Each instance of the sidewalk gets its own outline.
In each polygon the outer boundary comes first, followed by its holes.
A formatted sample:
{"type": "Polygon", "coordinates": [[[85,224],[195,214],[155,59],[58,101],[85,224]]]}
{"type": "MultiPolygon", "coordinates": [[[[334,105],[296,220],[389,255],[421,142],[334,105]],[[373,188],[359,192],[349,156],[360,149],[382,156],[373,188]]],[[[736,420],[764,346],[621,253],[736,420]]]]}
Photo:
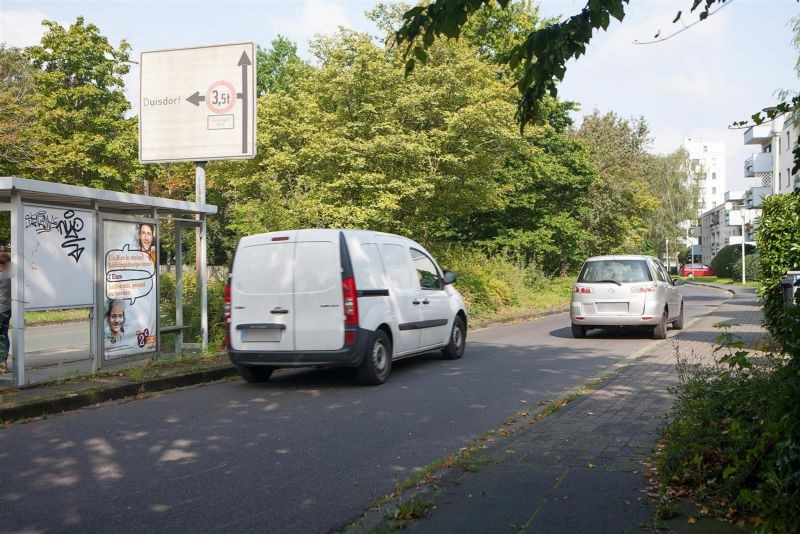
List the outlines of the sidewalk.
{"type": "MultiPolygon", "coordinates": [[[[443,475],[434,487],[420,488],[419,499],[432,501],[428,517],[410,523],[406,528],[414,532],[497,532],[508,531],[545,532],[638,532],[653,526],[655,508],[652,502],[647,460],[654,450],[660,429],[673,401],[669,390],[677,381],[675,350],[710,361],[716,337],[721,331],[712,327],[721,320],[736,325],[730,331],[740,336],[748,347],[756,346],[764,332],[760,325],[762,317],[754,289],[735,287],[736,296],[689,325],[690,331],[671,332],[668,340],[653,342],[636,359],[591,390],[583,394],[559,410],[493,445],[475,461],[476,469],[469,473],[458,467],[443,475]]],[[[669,522],[668,527],[681,532],[690,527],[695,531],[729,531],[738,527],[706,519],[689,526],[685,516],[669,522]]],[[[361,527],[371,528],[378,519],[367,517],[361,527]]],[[[413,495],[402,497],[406,503],[413,495]]]]}

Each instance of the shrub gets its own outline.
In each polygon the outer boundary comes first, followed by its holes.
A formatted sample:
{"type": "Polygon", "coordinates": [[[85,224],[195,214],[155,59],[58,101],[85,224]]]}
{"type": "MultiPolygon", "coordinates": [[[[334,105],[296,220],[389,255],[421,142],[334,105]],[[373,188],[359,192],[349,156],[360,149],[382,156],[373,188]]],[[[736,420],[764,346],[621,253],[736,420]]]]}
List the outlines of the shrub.
{"type": "MultiPolygon", "coordinates": [[[[733,278],[732,273],[732,268],[738,256],[741,262],[741,244],[724,246],[711,261],[711,266],[717,276],[724,278],[733,278]]],[[[755,251],[754,245],[745,244],[745,254],[750,254],[755,251]]]]}
{"type": "MultiPolygon", "coordinates": [[[[759,256],[757,252],[745,256],[746,281],[757,281],[761,279],[759,256]]],[[[731,277],[734,280],[741,280],[742,274],[742,259],[740,255],[735,261],[731,269],[731,277]]]]}
{"type": "MultiPolygon", "coordinates": [[[[769,531],[780,532],[796,531],[796,510],[800,509],[800,406],[797,402],[798,370],[791,360],[780,358],[762,359],[757,366],[731,334],[725,333],[719,337],[728,352],[715,365],[705,366],[692,362],[678,353],[678,382],[671,420],[661,435],[663,447],[658,458],[658,471],[663,484],[681,486],[721,515],[731,517],[732,513],[757,517],[769,531]]],[[[800,335],[800,321],[796,321],[794,335],[800,335]]]]}
{"type": "MultiPolygon", "coordinates": [[[[214,350],[219,350],[223,348],[225,333],[224,310],[224,293],[225,281],[212,278],[208,282],[207,301],[209,336],[209,349],[214,350]]],[[[183,271],[183,323],[191,327],[184,332],[184,341],[199,343],[201,339],[200,323],[201,319],[201,310],[200,293],[197,289],[196,276],[194,271],[183,271]]],[[[175,273],[163,273],[160,278],[160,313],[163,319],[161,325],[173,325],[176,307],[175,296],[175,273]]]]}
{"type": "Polygon", "coordinates": [[[760,291],[763,303],[765,325],[775,340],[784,346],[788,340],[782,333],[782,326],[785,321],[785,313],[780,281],[781,277],[789,270],[800,270],[800,195],[800,190],[793,193],[785,195],[771,195],[764,200],[759,226],[756,235],[759,250],[762,275],[760,291]]]}

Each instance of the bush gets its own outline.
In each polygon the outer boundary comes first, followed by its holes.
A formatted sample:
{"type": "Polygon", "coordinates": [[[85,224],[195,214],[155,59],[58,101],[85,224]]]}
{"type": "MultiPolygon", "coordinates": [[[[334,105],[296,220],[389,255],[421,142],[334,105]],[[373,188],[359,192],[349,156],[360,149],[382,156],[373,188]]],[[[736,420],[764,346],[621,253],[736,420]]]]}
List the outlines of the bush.
{"type": "Polygon", "coordinates": [[[671,421],[662,433],[662,449],[658,459],[658,472],[664,485],[683,487],[693,496],[706,504],[719,515],[730,518],[735,514],[757,518],[769,531],[782,532],[797,531],[796,510],[800,509],[800,411],[797,403],[798,371],[791,361],[783,358],[762,359],[757,366],[741,348],[741,341],[731,342],[732,335],[726,333],[719,338],[727,338],[728,353],[715,365],[703,366],[678,355],[678,382],[671,421]]]}
{"type": "MultiPolygon", "coordinates": [[[[207,302],[209,337],[209,350],[222,350],[224,343],[225,332],[224,311],[224,281],[211,278],[208,283],[207,302]]],[[[201,319],[201,310],[200,293],[197,289],[196,276],[194,271],[183,271],[183,324],[191,327],[184,332],[184,341],[197,343],[201,341],[200,323],[201,319]]],[[[174,320],[176,307],[175,296],[175,273],[165,273],[160,276],[160,313],[162,317],[162,326],[174,325],[174,320]]]]}
{"type": "MultiPolygon", "coordinates": [[[[724,278],[733,278],[732,271],[733,265],[738,257],[741,262],[741,244],[724,246],[711,261],[711,266],[714,271],[716,276],[724,278]]],[[[754,245],[745,244],[745,254],[752,254],[755,250],[754,245]]]]}
{"type": "MultiPolygon", "coordinates": [[[[761,274],[759,256],[757,252],[747,255],[745,259],[746,263],[746,281],[757,281],[761,279],[761,274]]],[[[735,261],[731,269],[731,277],[734,281],[741,280],[742,274],[742,260],[740,255],[735,261]]]]}

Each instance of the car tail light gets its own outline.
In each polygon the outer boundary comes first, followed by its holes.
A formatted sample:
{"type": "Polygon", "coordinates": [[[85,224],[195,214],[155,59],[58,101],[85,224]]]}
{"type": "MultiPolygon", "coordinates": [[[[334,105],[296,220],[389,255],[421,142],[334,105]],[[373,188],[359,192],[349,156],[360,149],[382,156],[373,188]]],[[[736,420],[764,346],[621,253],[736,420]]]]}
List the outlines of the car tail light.
{"type": "Polygon", "coordinates": [[[224,316],[226,332],[225,338],[225,342],[226,346],[230,344],[230,337],[231,315],[231,286],[228,282],[225,287],[224,296],[224,316]]]}
{"type": "Polygon", "coordinates": [[[593,290],[591,287],[575,286],[573,288],[573,293],[587,294],[591,294],[595,292],[593,290]]]}
{"type": "Polygon", "coordinates": [[[655,287],[651,285],[647,285],[643,286],[635,286],[630,289],[631,293],[651,293],[655,291],[655,287]]]}

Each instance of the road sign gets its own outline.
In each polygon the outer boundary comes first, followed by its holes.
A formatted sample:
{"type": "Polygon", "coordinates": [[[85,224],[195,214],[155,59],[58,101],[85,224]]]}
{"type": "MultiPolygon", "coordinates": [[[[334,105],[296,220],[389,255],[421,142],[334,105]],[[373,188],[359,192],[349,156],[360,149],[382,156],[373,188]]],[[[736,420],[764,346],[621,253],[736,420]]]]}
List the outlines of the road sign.
{"type": "Polygon", "coordinates": [[[204,47],[141,52],[140,61],[139,160],[144,163],[252,158],[255,154],[255,43],[239,43],[204,47]]]}

